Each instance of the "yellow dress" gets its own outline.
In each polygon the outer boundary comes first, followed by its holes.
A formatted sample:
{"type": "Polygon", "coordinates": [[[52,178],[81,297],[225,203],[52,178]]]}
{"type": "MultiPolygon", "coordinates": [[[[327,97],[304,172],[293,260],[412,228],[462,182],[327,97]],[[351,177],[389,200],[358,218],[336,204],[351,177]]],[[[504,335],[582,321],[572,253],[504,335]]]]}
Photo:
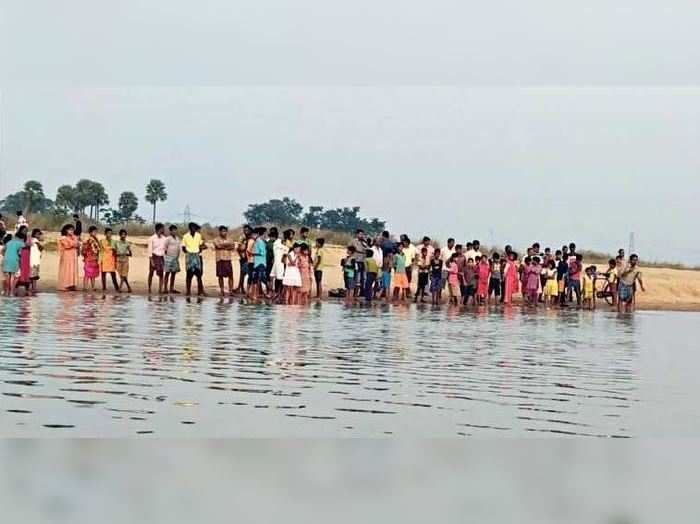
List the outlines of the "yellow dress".
{"type": "Polygon", "coordinates": [[[544,295],[548,297],[555,297],[559,295],[559,285],[556,279],[556,270],[548,270],[546,275],[547,279],[544,291],[544,295]]]}
{"type": "Polygon", "coordinates": [[[115,241],[111,240],[104,239],[100,241],[101,245],[101,259],[100,264],[102,273],[107,273],[116,272],[115,249],[115,241]]]}
{"type": "Polygon", "coordinates": [[[594,296],[594,285],[593,280],[589,276],[584,274],[582,277],[582,294],[584,299],[592,299],[594,296]]]}

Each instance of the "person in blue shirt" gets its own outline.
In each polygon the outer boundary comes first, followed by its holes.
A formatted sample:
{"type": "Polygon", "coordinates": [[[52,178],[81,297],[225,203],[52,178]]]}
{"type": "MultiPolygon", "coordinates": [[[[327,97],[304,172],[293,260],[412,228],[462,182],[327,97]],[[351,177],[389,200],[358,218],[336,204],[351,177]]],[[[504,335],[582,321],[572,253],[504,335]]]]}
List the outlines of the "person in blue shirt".
{"type": "Polygon", "coordinates": [[[3,241],[3,257],[2,271],[5,275],[4,286],[4,293],[8,296],[12,294],[15,283],[15,278],[20,268],[20,252],[25,245],[25,241],[17,236],[7,235],[3,241]]]}
{"type": "Polygon", "coordinates": [[[251,278],[250,297],[256,299],[263,294],[262,285],[267,282],[267,243],[264,236],[268,229],[262,227],[258,227],[253,232],[254,245],[253,246],[253,273],[251,278]]]}

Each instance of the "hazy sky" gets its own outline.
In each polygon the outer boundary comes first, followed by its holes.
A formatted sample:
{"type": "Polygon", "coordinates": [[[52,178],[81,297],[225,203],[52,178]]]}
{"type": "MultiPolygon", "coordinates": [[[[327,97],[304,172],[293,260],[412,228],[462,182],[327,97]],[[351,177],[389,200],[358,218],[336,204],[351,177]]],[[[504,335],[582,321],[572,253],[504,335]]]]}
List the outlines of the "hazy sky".
{"type": "Polygon", "coordinates": [[[695,247],[700,189],[700,35],[696,24],[700,10],[695,2],[588,2],[584,5],[547,1],[437,2],[333,2],[265,0],[236,2],[171,0],[61,3],[38,0],[7,3],[0,8],[1,123],[0,194],[16,190],[27,177],[42,180],[52,197],[57,186],[86,176],[104,181],[114,202],[122,190],[134,190],[140,198],[149,177],[163,178],[171,198],[162,208],[163,218],[177,219],[187,203],[203,221],[238,223],[248,203],[290,194],[305,205],[362,206],[363,214],[387,219],[393,231],[522,245],[535,239],[552,246],[571,240],[600,250],[626,246],[630,230],[636,233],[638,250],[646,257],[700,262],[700,248],[695,247]]]}

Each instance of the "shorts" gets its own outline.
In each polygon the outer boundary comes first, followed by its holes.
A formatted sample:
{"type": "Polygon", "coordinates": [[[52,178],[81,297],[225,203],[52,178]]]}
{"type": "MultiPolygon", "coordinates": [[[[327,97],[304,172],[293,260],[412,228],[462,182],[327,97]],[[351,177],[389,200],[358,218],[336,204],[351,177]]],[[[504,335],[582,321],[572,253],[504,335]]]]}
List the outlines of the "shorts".
{"type": "Polygon", "coordinates": [[[249,278],[253,278],[254,273],[255,271],[255,267],[254,263],[250,262],[247,263],[247,268],[246,272],[249,276],[249,278]]]}
{"type": "Polygon", "coordinates": [[[476,290],[476,286],[474,285],[466,285],[465,288],[463,295],[466,299],[467,298],[475,296],[476,290]]]}
{"type": "MultiPolygon", "coordinates": [[[[267,274],[265,265],[261,264],[251,270],[250,274],[251,282],[256,283],[263,283],[267,281],[267,274]]],[[[249,264],[249,269],[250,271],[252,265],[254,264],[249,264]]]]}
{"type": "Polygon", "coordinates": [[[319,284],[322,282],[323,272],[323,271],[316,270],[315,272],[314,270],[314,278],[316,283],[319,284]]]}
{"type": "Polygon", "coordinates": [[[164,257],[160,256],[152,255],[150,262],[150,270],[155,273],[160,277],[162,277],[164,273],[164,257]]]}
{"type": "Polygon", "coordinates": [[[125,278],[128,277],[129,271],[129,256],[118,256],[116,262],[116,268],[117,272],[120,276],[125,278]]]}
{"type": "Polygon", "coordinates": [[[433,276],[432,278],[431,276],[430,287],[430,292],[432,293],[436,293],[440,292],[443,288],[443,281],[441,277],[437,277],[433,276]]]}
{"type": "Polygon", "coordinates": [[[345,273],[344,274],[344,285],[346,290],[349,291],[354,289],[355,287],[355,279],[354,275],[350,276],[349,274],[345,273]]]}
{"type": "Polygon", "coordinates": [[[419,289],[423,289],[427,287],[429,283],[429,274],[427,273],[419,273],[418,276],[418,287],[419,289]]]}
{"type": "Polygon", "coordinates": [[[246,260],[244,259],[239,259],[240,271],[241,278],[246,275],[248,274],[248,264],[246,260]]]}
{"type": "Polygon", "coordinates": [[[500,297],[501,293],[501,279],[491,278],[490,277],[488,292],[489,296],[493,295],[497,297],[500,297]]]}
{"type": "Polygon", "coordinates": [[[179,256],[167,256],[167,254],[164,258],[164,269],[166,273],[176,273],[180,272],[181,268],[180,267],[179,256]]]}
{"type": "Polygon", "coordinates": [[[624,303],[629,303],[633,301],[634,295],[634,286],[627,285],[622,282],[618,282],[618,297],[620,301],[624,303]]]}
{"type": "Polygon", "coordinates": [[[216,276],[219,278],[233,278],[233,271],[232,264],[230,260],[220,260],[216,262],[216,276]]]}
{"type": "Polygon", "coordinates": [[[384,270],[382,274],[382,289],[387,290],[389,290],[391,285],[391,272],[388,270],[384,270]]]}

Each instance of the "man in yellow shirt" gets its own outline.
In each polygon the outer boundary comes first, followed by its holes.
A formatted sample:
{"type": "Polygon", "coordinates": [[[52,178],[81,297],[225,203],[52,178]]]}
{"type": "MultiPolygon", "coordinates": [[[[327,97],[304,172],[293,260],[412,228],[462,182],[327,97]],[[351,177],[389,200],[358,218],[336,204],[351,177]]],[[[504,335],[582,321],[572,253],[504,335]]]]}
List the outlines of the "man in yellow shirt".
{"type": "Polygon", "coordinates": [[[193,277],[197,277],[198,287],[198,296],[205,296],[202,278],[203,274],[203,263],[201,254],[207,247],[200,232],[201,228],[195,223],[190,223],[188,227],[189,231],[183,236],[182,243],[182,249],[185,254],[186,266],[186,295],[191,297],[191,286],[193,277]]]}

